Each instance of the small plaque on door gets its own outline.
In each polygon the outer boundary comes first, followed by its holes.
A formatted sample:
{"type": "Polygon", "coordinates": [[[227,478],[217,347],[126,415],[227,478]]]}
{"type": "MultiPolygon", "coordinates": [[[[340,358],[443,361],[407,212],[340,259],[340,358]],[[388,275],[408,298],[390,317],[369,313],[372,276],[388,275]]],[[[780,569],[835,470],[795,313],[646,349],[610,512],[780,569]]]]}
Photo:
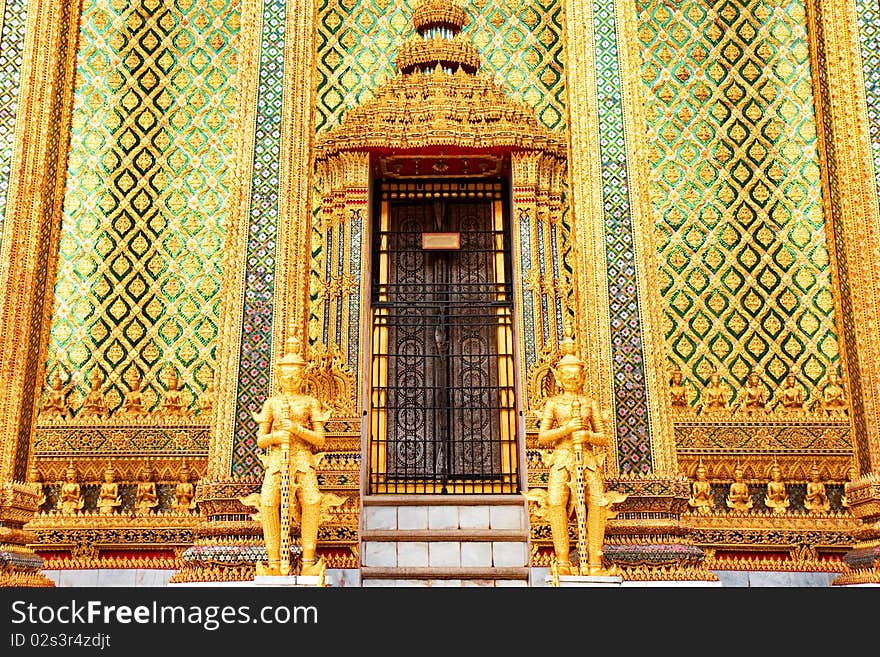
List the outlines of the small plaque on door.
{"type": "Polygon", "coordinates": [[[456,250],[460,249],[460,233],[456,232],[422,232],[422,250],[456,250]]]}

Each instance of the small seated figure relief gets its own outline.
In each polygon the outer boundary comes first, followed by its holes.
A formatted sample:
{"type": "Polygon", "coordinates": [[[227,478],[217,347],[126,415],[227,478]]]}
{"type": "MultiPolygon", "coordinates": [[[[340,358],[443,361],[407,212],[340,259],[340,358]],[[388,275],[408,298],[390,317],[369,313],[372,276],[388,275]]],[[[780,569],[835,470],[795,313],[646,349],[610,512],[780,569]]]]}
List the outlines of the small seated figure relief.
{"type": "Polygon", "coordinates": [[[143,404],[143,393],[141,389],[141,381],[140,376],[136,374],[131,382],[129,391],[126,395],[123,403],[122,414],[128,417],[146,417],[148,413],[143,404]]]}
{"type": "Polygon", "coordinates": [[[768,481],[764,502],[767,507],[777,514],[785,513],[791,504],[787,493],[786,486],[782,478],[781,469],[775,460],[770,471],[770,481],[768,481]]]}
{"type": "Polygon", "coordinates": [[[846,491],[846,487],[853,482],[858,478],[858,471],[854,463],[847,468],[847,482],[844,487],[844,493],[841,499],[841,503],[844,508],[849,508],[849,502],[847,498],[846,491]]]}
{"type": "Polygon", "coordinates": [[[690,408],[687,392],[687,387],[683,385],[683,373],[677,366],[672,372],[670,382],[670,403],[673,411],[680,411],[690,408]]]}
{"type": "Polygon", "coordinates": [[[102,387],[103,381],[103,377],[99,369],[96,367],[91,370],[89,377],[90,385],[90,389],[84,401],[78,417],[83,418],[91,418],[102,419],[109,416],[109,409],[104,398],[102,387]]]}
{"type": "Polygon", "coordinates": [[[688,501],[689,506],[697,513],[703,514],[707,514],[712,511],[714,504],[711,491],[711,485],[707,478],[707,470],[700,460],[696,470],[696,478],[692,485],[692,494],[688,501]]]}
{"type": "Polygon", "coordinates": [[[47,419],[52,420],[57,419],[61,419],[65,420],[71,417],[72,413],[67,403],[66,397],[72,387],[72,383],[64,384],[57,370],[51,377],[50,385],[47,390],[45,399],[41,407],[39,418],[42,420],[47,419]]]}
{"type": "Polygon", "coordinates": [[[753,507],[753,501],[750,494],[748,486],[743,479],[744,475],[743,468],[737,463],[734,472],[734,480],[730,485],[729,493],[726,499],[726,504],[730,510],[746,512],[753,507]]]}
{"type": "Polygon", "coordinates": [[[728,409],[726,392],[720,383],[720,375],[716,370],[712,372],[708,385],[702,391],[702,402],[698,412],[701,414],[722,411],[728,409]]]}
{"type": "Polygon", "coordinates": [[[824,483],[820,480],[820,473],[817,465],[813,464],[810,471],[811,480],[807,483],[806,494],[804,504],[809,513],[816,514],[827,513],[830,509],[830,502],[827,496],[826,487],[824,483]]]}
{"type": "Polygon", "coordinates": [[[45,504],[47,500],[42,473],[38,470],[34,469],[32,474],[31,481],[35,488],[37,496],[37,504],[36,513],[42,513],[42,508],[45,504]]]}
{"type": "Polygon", "coordinates": [[[80,513],[84,506],[84,500],[78,480],[78,474],[71,460],[65,472],[65,480],[60,489],[57,509],[64,515],[74,515],[80,513]]]}
{"type": "Polygon", "coordinates": [[[175,488],[174,510],[180,514],[188,514],[196,508],[195,499],[195,485],[191,480],[190,468],[185,463],[179,474],[179,480],[175,488]]]}
{"type": "Polygon", "coordinates": [[[821,398],[819,401],[819,409],[830,415],[846,413],[848,406],[844,386],[836,372],[832,370],[828,373],[825,384],[822,389],[821,398]]]}
{"type": "Polygon", "coordinates": [[[767,410],[766,392],[758,374],[753,371],[748,375],[744,388],[741,393],[742,397],[738,406],[738,410],[749,414],[757,412],[762,412],[767,410]]]}
{"type": "Polygon", "coordinates": [[[164,394],[160,406],[155,413],[157,416],[166,418],[183,417],[188,417],[189,414],[183,404],[182,397],[182,392],[180,386],[180,381],[175,371],[172,371],[168,376],[168,388],[164,394]]]}
{"type": "Polygon", "coordinates": [[[100,514],[110,514],[115,513],[122,503],[119,491],[119,485],[115,478],[115,471],[109,461],[104,471],[104,479],[99,490],[97,501],[97,507],[100,514]]]}
{"type": "Polygon", "coordinates": [[[799,411],[806,410],[806,404],[805,395],[802,387],[797,382],[795,374],[789,373],[786,378],[784,383],[777,393],[777,401],[775,407],[776,410],[793,411],[799,411]]]}
{"type": "Polygon", "coordinates": [[[217,394],[214,385],[213,376],[208,379],[206,390],[201,393],[198,400],[198,416],[205,418],[209,418],[214,408],[217,394]]]}
{"type": "Polygon", "coordinates": [[[145,465],[140,472],[140,481],[137,483],[135,501],[135,510],[138,515],[149,515],[153,513],[159,505],[156,483],[153,480],[153,469],[145,465]]]}

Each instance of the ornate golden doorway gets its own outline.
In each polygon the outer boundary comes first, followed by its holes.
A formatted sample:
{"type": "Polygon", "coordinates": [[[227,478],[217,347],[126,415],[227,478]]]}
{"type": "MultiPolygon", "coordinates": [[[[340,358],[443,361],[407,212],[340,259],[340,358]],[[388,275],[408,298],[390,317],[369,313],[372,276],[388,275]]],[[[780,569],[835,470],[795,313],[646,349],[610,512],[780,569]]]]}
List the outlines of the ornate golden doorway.
{"type": "Polygon", "coordinates": [[[517,469],[517,399],[515,382],[510,231],[506,187],[502,180],[425,182],[421,181],[378,182],[372,234],[372,277],[371,281],[368,493],[516,493],[519,489],[517,469]]]}

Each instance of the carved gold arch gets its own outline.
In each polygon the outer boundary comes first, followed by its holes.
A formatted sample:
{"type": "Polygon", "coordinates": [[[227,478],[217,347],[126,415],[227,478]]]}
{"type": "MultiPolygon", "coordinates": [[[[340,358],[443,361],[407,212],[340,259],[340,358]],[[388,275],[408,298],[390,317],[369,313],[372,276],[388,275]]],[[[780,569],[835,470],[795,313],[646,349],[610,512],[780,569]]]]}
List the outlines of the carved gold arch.
{"type": "MultiPolygon", "coordinates": [[[[316,225],[322,260],[312,264],[319,280],[313,280],[312,318],[317,317],[314,342],[335,346],[338,366],[347,373],[365,371],[361,341],[362,301],[369,288],[368,237],[371,181],[381,177],[479,177],[509,175],[510,179],[516,297],[516,311],[522,380],[541,380],[527,373],[540,365],[541,354],[556,351],[564,317],[573,312],[571,274],[566,251],[570,246],[569,229],[563,221],[563,183],[566,173],[566,143],[563,137],[541,125],[529,107],[508,97],[500,86],[484,75],[467,73],[461,68],[451,74],[438,66],[430,73],[400,74],[379,89],[372,100],[350,110],[340,124],[319,137],[315,149],[316,178],[320,204],[316,225]]],[[[360,382],[347,387],[352,416],[360,405],[360,382]]],[[[541,395],[524,389],[530,408],[541,395]]]]}

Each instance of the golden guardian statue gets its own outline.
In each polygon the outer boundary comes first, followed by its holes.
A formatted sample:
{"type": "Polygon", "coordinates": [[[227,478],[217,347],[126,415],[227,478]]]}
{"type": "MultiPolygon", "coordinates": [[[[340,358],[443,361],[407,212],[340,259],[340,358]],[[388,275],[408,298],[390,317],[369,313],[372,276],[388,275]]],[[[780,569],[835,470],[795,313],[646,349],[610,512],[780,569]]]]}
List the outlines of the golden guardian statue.
{"type": "Polygon", "coordinates": [[[616,571],[603,566],[603,550],[606,520],[617,513],[610,510],[612,504],[623,501],[627,496],[614,491],[605,491],[604,482],[605,449],[608,439],[608,429],[595,401],[583,393],[584,379],[584,363],[576,354],[576,345],[570,334],[559,344],[562,355],[554,370],[557,385],[563,391],[547,399],[543,408],[538,436],[538,446],[551,449],[546,461],[550,471],[547,491],[539,489],[526,492],[526,497],[538,504],[539,514],[549,521],[554,546],[556,575],[613,575],[616,571]],[[573,569],[570,559],[569,520],[573,508],[577,519],[579,568],[573,569]]]}
{"type": "Polygon", "coordinates": [[[303,390],[304,376],[308,364],[300,354],[300,341],[291,330],[285,345],[285,354],[276,362],[280,391],[265,401],[260,412],[253,417],[258,423],[257,445],[266,451],[261,457],[265,470],[260,494],[243,499],[244,503],[258,508],[257,519],[261,522],[268,561],[257,563],[257,575],[293,575],[290,559],[290,526],[299,523],[302,557],[300,575],[323,575],[325,568],[323,560],[316,557],[317,537],[322,508],[329,502],[343,502],[341,498],[320,493],[316,471],[319,454],[325,443],[324,424],[329,418],[330,412],[320,401],[303,390]]]}

